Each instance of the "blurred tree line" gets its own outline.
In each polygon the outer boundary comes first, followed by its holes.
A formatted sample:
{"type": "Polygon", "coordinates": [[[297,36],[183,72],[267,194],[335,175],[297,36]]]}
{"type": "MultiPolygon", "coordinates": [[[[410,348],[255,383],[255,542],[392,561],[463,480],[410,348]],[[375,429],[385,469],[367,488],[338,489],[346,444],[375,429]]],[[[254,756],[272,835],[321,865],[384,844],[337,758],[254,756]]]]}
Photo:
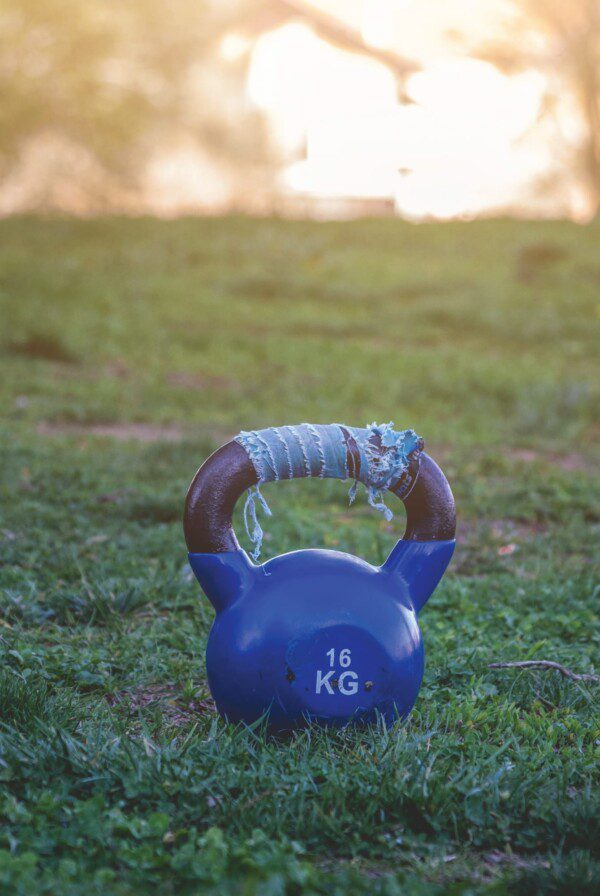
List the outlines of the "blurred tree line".
{"type": "Polygon", "coordinates": [[[483,47],[475,50],[476,54],[486,59],[508,74],[526,70],[538,70],[545,76],[547,88],[542,111],[543,116],[555,116],[561,100],[568,98],[573,110],[579,112],[580,132],[574,137],[566,135],[563,147],[566,151],[554,175],[560,178],[575,178],[587,196],[590,214],[596,215],[600,208],[600,0],[513,0],[514,16],[507,24],[503,32],[483,47]]]}
{"type": "MultiPolygon", "coordinates": [[[[229,0],[224,5],[200,0],[77,0],[4,0],[0,8],[0,179],[7,179],[35,144],[53,146],[56,139],[66,158],[77,160],[71,177],[84,179],[82,186],[93,205],[111,204],[116,197],[134,197],[144,175],[146,162],[160,149],[183,140],[196,144],[225,164],[243,167],[244,176],[263,175],[272,162],[265,124],[259,113],[244,99],[243,83],[247,62],[243,57],[224,66],[219,54],[219,39],[254,0],[229,0]]],[[[53,184],[40,178],[37,205],[53,205],[53,184]]]]}
{"type": "MultiPolygon", "coordinates": [[[[241,194],[246,184],[265,189],[272,184],[279,162],[262,116],[247,100],[243,87],[252,46],[258,34],[290,18],[303,17],[325,40],[349,50],[368,53],[390,68],[400,80],[411,68],[393,53],[367,47],[347,26],[318,11],[306,0],[153,0],[4,0],[0,9],[0,186],[8,189],[15,175],[31,157],[37,166],[31,203],[41,208],[56,204],[54,167],[48,162],[53,154],[82,200],[95,208],[120,206],[139,195],[149,160],[178,142],[196,146],[234,173],[241,194]],[[246,51],[225,64],[220,54],[221,38],[230,31],[249,35],[246,51]]],[[[581,133],[563,161],[562,174],[578,178],[594,214],[600,206],[600,0],[513,0],[516,15],[507,32],[483,47],[469,47],[470,53],[488,59],[503,70],[536,69],[543,72],[549,88],[544,112],[551,115],[558,98],[567,94],[580,115],[581,133]]]]}

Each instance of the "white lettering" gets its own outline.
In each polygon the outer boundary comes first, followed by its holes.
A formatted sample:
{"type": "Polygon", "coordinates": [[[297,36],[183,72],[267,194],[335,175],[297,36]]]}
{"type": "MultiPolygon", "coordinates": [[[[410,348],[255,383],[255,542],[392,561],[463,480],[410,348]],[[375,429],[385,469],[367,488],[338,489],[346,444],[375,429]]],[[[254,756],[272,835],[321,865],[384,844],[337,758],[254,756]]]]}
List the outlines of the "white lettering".
{"type": "Polygon", "coordinates": [[[316,688],[315,693],[319,695],[324,684],[326,688],[328,693],[333,695],[334,691],[329,682],[329,680],[334,673],[334,671],[329,671],[324,677],[321,670],[317,670],[316,684],[316,688]]]}
{"type": "Polygon", "coordinates": [[[353,695],[357,693],[358,687],[358,677],[356,673],[351,671],[346,671],[341,674],[339,678],[339,690],[342,695],[353,695]],[[347,687],[344,682],[347,678],[351,680],[347,687]]]}

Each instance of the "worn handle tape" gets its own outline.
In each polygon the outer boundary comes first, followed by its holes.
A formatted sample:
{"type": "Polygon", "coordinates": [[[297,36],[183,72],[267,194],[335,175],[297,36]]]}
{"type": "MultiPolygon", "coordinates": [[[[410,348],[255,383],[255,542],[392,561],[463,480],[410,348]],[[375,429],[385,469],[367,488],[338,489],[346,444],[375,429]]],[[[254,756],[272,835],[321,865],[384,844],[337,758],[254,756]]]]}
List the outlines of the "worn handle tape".
{"type": "Polygon", "coordinates": [[[423,449],[423,441],[413,430],[395,431],[392,422],[385,424],[372,424],[364,428],[348,427],[341,424],[305,424],[277,427],[240,433],[235,439],[246,451],[255,469],[259,484],[249,490],[244,509],[244,519],[247,533],[254,547],[252,557],[258,559],[264,534],[256,515],[256,500],[268,516],[272,514],[259,488],[262,483],[304,477],[355,479],[350,491],[350,504],[354,499],[358,482],[363,483],[367,491],[369,504],[382,513],[389,520],[394,516],[384,502],[381,494],[399,480],[408,467],[410,459],[423,449]],[[349,469],[349,445],[353,446],[351,456],[356,458],[349,469]]]}

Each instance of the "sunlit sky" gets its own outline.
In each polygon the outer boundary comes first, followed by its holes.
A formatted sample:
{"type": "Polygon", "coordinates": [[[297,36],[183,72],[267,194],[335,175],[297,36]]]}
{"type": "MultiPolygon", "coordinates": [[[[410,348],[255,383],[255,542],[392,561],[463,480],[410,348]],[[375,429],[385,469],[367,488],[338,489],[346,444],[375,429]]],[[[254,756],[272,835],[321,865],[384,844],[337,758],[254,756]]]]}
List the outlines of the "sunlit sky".
{"type": "MultiPolygon", "coordinates": [[[[262,35],[254,46],[246,87],[249,99],[266,113],[276,141],[292,160],[282,174],[283,185],[290,191],[328,197],[343,196],[392,198],[400,212],[409,217],[468,215],[517,203],[523,198],[533,179],[547,168],[551,160],[548,147],[533,127],[539,112],[545,85],[543,75],[532,71],[508,78],[486,62],[465,58],[465,44],[491,38],[509,13],[503,0],[358,0],[322,0],[318,5],[360,30],[368,44],[395,51],[418,62],[422,69],[409,77],[404,88],[412,103],[400,105],[395,77],[382,64],[365,56],[344,52],[322,41],[307,25],[292,21],[262,35]]],[[[223,41],[222,56],[233,57],[241,48],[232,34],[223,41]]]]}

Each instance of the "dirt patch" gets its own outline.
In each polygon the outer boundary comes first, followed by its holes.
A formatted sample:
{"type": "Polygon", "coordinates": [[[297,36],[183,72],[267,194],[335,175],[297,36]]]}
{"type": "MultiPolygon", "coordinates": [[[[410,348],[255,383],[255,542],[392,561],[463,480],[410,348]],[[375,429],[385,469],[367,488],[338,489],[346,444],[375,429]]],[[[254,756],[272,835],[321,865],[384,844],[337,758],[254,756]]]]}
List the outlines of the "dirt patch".
{"type": "Polygon", "coordinates": [[[104,373],[107,377],[121,379],[127,378],[129,371],[125,362],[121,360],[116,360],[108,363],[104,369],[104,373]]]}
{"type": "Polygon", "coordinates": [[[8,350],[13,354],[21,355],[34,359],[70,364],[76,364],[78,359],[59,339],[52,335],[37,333],[32,333],[24,339],[13,341],[8,344],[8,350]]]}
{"type": "Polygon", "coordinates": [[[549,530],[547,524],[537,521],[525,522],[508,519],[490,521],[490,533],[493,539],[503,541],[510,537],[518,541],[523,541],[543,535],[549,530]]]}
{"type": "Polygon", "coordinates": [[[496,520],[484,520],[478,521],[465,519],[461,519],[457,529],[457,543],[472,544],[482,540],[504,543],[508,540],[520,542],[545,534],[548,530],[548,526],[544,523],[535,521],[529,522],[518,521],[508,518],[496,520]]]}
{"type": "Polygon", "coordinates": [[[489,570],[491,565],[498,563],[513,563],[515,556],[519,558],[521,550],[526,551],[527,544],[546,533],[548,529],[547,525],[536,521],[528,522],[516,521],[508,518],[499,520],[484,520],[480,521],[463,519],[459,521],[456,538],[459,549],[453,562],[453,570],[460,575],[474,575],[484,570],[489,570]]]}
{"type": "Polygon", "coordinates": [[[195,716],[209,713],[214,714],[217,710],[211,697],[185,699],[182,693],[172,684],[153,685],[128,691],[120,691],[106,696],[106,700],[110,707],[124,709],[128,716],[136,716],[139,710],[154,706],[159,708],[165,722],[173,726],[178,727],[189,723],[195,716]]]}
{"type": "Polygon", "coordinates": [[[213,391],[217,392],[228,391],[234,388],[238,385],[236,381],[230,378],[214,375],[207,375],[181,371],[183,372],[172,372],[167,375],[167,382],[171,385],[197,391],[213,391]]]}
{"type": "Polygon", "coordinates": [[[508,853],[504,853],[496,850],[484,854],[484,862],[489,866],[495,867],[500,866],[509,866],[520,869],[530,869],[542,867],[546,868],[550,867],[550,863],[545,859],[538,857],[527,857],[521,856],[512,852],[508,853]]]}
{"type": "Polygon", "coordinates": [[[518,281],[522,283],[531,284],[539,277],[552,271],[557,264],[568,258],[568,251],[562,246],[548,242],[537,242],[522,246],[518,253],[516,264],[516,273],[518,281]]]}
{"type": "Polygon", "coordinates": [[[115,504],[119,505],[125,503],[134,493],[133,489],[124,488],[120,489],[117,489],[111,492],[104,493],[98,496],[98,502],[104,504],[115,504]]]}
{"type": "Polygon", "coordinates": [[[567,472],[578,471],[591,472],[593,468],[592,462],[581,453],[571,452],[563,454],[555,453],[544,453],[530,449],[515,449],[510,452],[511,457],[515,460],[524,463],[542,463],[557,467],[562,470],[567,472]]]}
{"type": "Polygon", "coordinates": [[[37,429],[38,434],[46,437],[63,436],[89,436],[114,439],[120,441],[135,441],[147,443],[166,441],[171,442],[179,442],[184,438],[185,434],[183,430],[173,425],[162,425],[138,423],[87,424],[61,423],[43,421],[38,424],[37,429]]]}

